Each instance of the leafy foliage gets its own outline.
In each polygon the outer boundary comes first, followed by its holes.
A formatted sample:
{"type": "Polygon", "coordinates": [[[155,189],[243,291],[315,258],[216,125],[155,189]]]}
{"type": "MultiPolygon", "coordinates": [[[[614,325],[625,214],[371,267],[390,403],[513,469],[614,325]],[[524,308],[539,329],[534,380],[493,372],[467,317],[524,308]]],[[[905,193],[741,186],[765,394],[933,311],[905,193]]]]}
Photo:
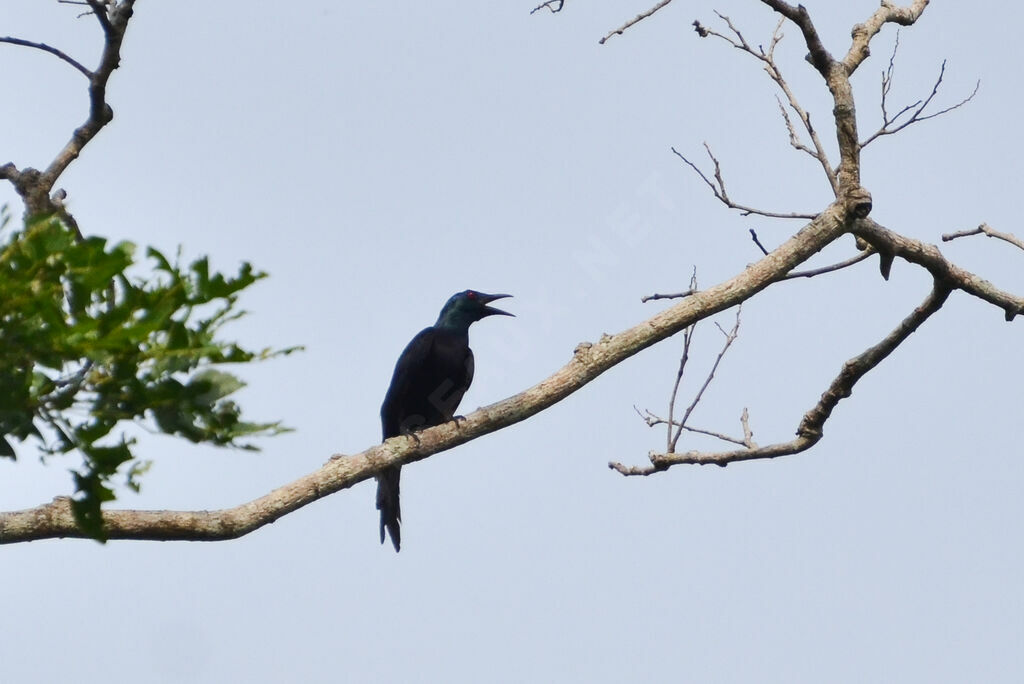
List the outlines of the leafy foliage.
{"type": "Polygon", "coordinates": [[[265,276],[244,262],[234,278],[211,271],[206,257],[182,267],[151,247],[145,254],[155,265],[149,279],[130,275],[136,248],[126,241],[111,245],[102,237],[83,237],[56,217],[38,218],[0,240],[0,456],[15,458],[14,442],[36,441],[45,456],[76,451],[82,455],[82,467],[72,471],[76,490],[73,507],[80,526],[96,539],[103,540],[101,503],[115,499],[111,481],[120,473],[125,484],[137,491],[139,477],[149,465],[132,452],[134,441],[117,428],[126,421],[194,442],[253,449],[244,439],[284,431],[279,423],[254,423],[243,420],[239,406],[228,398],[245,384],[218,366],[266,359],[295,349],[251,351],[217,338],[222,325],[243,315],[235,306],[239,292],[265,276]]]}

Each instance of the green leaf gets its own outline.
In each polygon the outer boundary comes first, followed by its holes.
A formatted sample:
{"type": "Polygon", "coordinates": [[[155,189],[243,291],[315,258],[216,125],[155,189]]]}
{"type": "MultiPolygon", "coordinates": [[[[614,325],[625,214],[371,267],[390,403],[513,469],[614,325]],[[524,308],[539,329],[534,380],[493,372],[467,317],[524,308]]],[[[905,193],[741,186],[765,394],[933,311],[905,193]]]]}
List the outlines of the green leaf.
{"type": "MultiPolygon", "coordinates": [[[[111,244],[102,236],[83,237],[53,216],[41,216],[0,235],[0,456],[14,458],[13,440],[32,440],[42,454],[78,452],[83,464],[73,471],[76,492],[73,505],[80,527],[96,539],[103,539],[101,506],[115,497],[114,478],[124,476],[123,485],[136,490],[149,462],[139,460],[121,428],[133,422],[194,442],[249,449],[254,445],[241,441],[285,431],[279,422],[255,422],[243,416],[241,407],[228,398],[245,385],[239,377],[222,369],[225,363],[242,364],[288,354],[298,348],[253,350],[219,338],[221,328],[245,314],[236,301],[242,291],[266,275],[243,262],[234,276],[217,273],[205,256],[182,268],[180,251],[174,262],[152,247],[145,250],[149,270],[144,272],[134,263],[137,247],[128,241],[111,244]]],[[[9,215],[0,208],[0,229],[8,224],[9,215]]]]}
{"type": "Polygon", "coordinates": [[[227,396],[244,387],[245,383],[229,373],[213,369],[208,369],[199,372],[194,375],[188,384],[191,389],[199,391],[196,398],[200,401],[210,403],[227,396]]]}

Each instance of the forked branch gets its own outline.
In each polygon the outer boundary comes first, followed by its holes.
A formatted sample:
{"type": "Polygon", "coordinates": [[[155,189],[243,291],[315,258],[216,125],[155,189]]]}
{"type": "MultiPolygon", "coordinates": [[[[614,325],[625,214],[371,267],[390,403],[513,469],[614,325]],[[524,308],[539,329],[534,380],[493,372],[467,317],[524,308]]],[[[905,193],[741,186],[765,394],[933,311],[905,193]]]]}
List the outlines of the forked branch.
{"type": "Polygon", "coordinates": [[[975,86],[971,94],[954,104],[932,113],[925,113],[940,89],[944,77],[947,60],[943,60],[940,71],[931,91],[927,97],[904,107],[893,115],[888,114],[888,97],[893,80],[895,56],[898,45],[898,38],[887,68],[882,77],[881,106],[883,122],[878,130],[861,143],[861,149],[880,137],[897,133],[914,124],[941,116],[965,105],[975,97],[980,87],[980,80],[976,82],[975,86]],[[908,113],[909,117],[904,120],[900,121],[908,113]]]}
{"type": "Polygon", "coordinates": [[[608,466],[626,476],[644,476],[663,471],[674,465],[689,464],[726,466],[731,462],[774,458],[803,452],[817,444],[823,437],[825,424],[840,401],[850,396],[856,383],[869,372],[874,369],[943,305],[951,290],[947,283],[936,279],[929,297],[880,342],[844,363],[842,369],[823,394],[817,404],[803,416],[793,440],[761,447],[755,445],[723,452],[650,453],[650,466],[627,466],[613,461],[608,466]]]}
{"type": "Polygon", "coordinates": [[[785,79],[775,59],[775,49],[784,36],[782,29],[784,19],[780,20],[774,30],[767,51],[761,44],[755,48],[749,44],[738,28],[734,25],[729,17],[716,11],[715,14],[726,24],[730,34],[724,34],[707,27],[697,21],[693,22],[695,30],[701,37],[715,37],[752,56],[762,62],[765,71],[785,96],[789,105],[810,138],[813,149],[804,144],[800,139],[785,106],[777,99],[789,136],[790,144],[799,151],[807,153],[821,165],[834,194],[838,194],[838,178],[825,149],[807,111],[803,108],[785,79]]]}
{"type": "Polygon", "coordinates": [[[74,130],[70,138],[42,172],[28,166],[20,169],[11,161],[0,166],[0,178],[10,181],[23,201],[28,215],[57,213],[71,225],[77,225],[65,209],[60,194],[51,195],[58,178],[81,153],[84,148],[113,117],[113,112],[106,99],[106,90],[109,79],[120,63],[120,52],[126,29],[133,13],[134,0],[102,2],[98,0],[84,0],[104,32],[104,44],[97,69],[90,70],[62,51],[49,45],[10,37],[0,39],[1,42],[38,49],[50,53],[74,67],[89,79],[89,110],[85,122],[74,130]]]}
{"type": "Polygon", "coordinates": [[[757,215],[771,218],[790,219],[800,219],[807,220],[815,218],[816,214],[792,212],[777,212],[751,207],[734,202],[729,196],[726,189],[719,162],[712,152],[708,144],[704,142],[704,147],[714,167],[714,182],[695,164],[673,147],[670,150],[689,166],[704,182],[712,191],[715,197],[729,208],[739,210],[743,216],[757,215]]]}

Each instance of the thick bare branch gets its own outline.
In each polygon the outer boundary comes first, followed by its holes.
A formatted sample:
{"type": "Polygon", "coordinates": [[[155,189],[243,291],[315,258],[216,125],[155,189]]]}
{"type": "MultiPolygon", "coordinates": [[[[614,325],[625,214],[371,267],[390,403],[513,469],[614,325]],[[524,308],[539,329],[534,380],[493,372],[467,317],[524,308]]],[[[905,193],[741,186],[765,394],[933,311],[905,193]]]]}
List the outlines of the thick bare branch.
{"type": "MultiPolygon", "coordinates": [[[[230,509],[211,511],[104,511],[104,522],[109,539],[195,540],[206,541],[235,538],[255,530],[307,504],[374,476],[386,467],[420,460],[526,419],[574,393],[613,366],[700,320],[735,306],[769,286],[843,234],[849,227],[850,208],[837,201],[774,251],[733,278],[696,293],[628,330],[579,345],[569,363],[547,378],[519,394],[475,411],[461,420],[425,430],[416,437],[395,437],[351,457],[333,458],[318,470],[252,501],[230,509]]],[[[0,514],[0,544],[47,538],[83,536],[75,524],[66,499],[31,509],[0,514]]]]}
{"type": "Polygon", "coordinates": [[[95,0],[90,0],[90,4],[104,29],[106,38],[99,65],[93,74],[89,85],[90,107],[88,117],[84,123],[75,130],[71,138],[42,174],[40,182],[49,191],[66,168],[78,157],[82,150],[113,117],[113,112],[106,100],[106,88],[110,77],[120,62],[120,50],[128,23],[133,13],[134,0],[123,0],[110,10],[109,17],[102,4],[95,0]]]}
{"type": "Polygon", "coordinates": [[[887,229],[871,219],[865,218],[854,222],[853,233],[875,248],[883,258],[899,257],[904,260],[924,267],[937,279],[952,289],[959,289],[1003,309],[1007,322],[1024,312],[1024,298],[998,289],[993,284],[947,260],[935,245],[927,244],[904,236],[887,229]]]}
{"type": "Polygon", "coordinates": [[[810,52],[808,60],[831,85],[832,67],[835,61],[822,42],[806,9],[803,5],[793,6],[781,0],[762,0],[763,4],[768,6],[797,25],[800,29],[810,52]]]}
{"type": "Polygon", "coordinates": [[[1023,250],[1024,250],[1024,240],[1010,233],[1006,233],[994,230],[986,223],[982,223],[976,229],[946,234],[941,235],[942,241],[948,242],[958,238],[981,234],[1005,241],[1023,250]]]}
{"type": "Polygon", "coordinates": [[[852,75],[859,66],[870,54],[869,43],[887,22],[905,26],[914,24],[929,4],[929,0],[914,0],[908,7],[900,7],[889,0],[882,0],[881,5],[865,23],[856,25],[852,31],[852,44],[842,62],[847,76],[852,75]]]}
{"type": "Polygon", "coordinates": [[[844,364],[840,372],[823,394],[817,404],[802,417],[795,439],[762,447],[746,448],[722,452],[650,453],[651,466],[625,466],[619,463],[609,463],[609,467],[626,476],[649,475],[663,471],[674,465],[690,464],[727,466],[731,462],[773,458],[799,453],[812,447],[822,439],[825,424],[840,401],[851,396],[854,385],[865,375],[876,367],[913,333],[933,314],[941,308],[950,292],[949,284],[937,279],[932,291],[923,303],[908,316],[880,342],[844,364]]]}

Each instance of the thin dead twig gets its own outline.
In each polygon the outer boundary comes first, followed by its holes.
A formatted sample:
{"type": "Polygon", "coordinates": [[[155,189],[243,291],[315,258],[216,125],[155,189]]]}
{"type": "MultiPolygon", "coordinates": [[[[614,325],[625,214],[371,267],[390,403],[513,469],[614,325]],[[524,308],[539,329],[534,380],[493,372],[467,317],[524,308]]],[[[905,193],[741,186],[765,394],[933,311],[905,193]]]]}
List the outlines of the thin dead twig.
{"type": "Polygon", "coordinates": [[[945,234],[941,236],[942,241],[947,242],[963,237],[981,234],[1002,240],[1024,250],[1024,240],[1010,233],[1006,233],[994,230],[986,223],[982,223],[976,229],[945,234]]]}
{"type": "Polygon", "coordinates": [[[70,65],[91,80],[93,73],[79,62],[64,52],[56,48],[45,43],[37,42],[7,36],[5,37],[0,37],[0,43],[4,43],[37,49],[48,53],[55,56],[70,65]]]}
{"type": "Polygon", "coordinates": [[[672,0],[662,0],[650,9],[637,15],[617,29],[613,30],[599,40],[599,44],[603,44],[614,35],[621,35],[629,28],[652,15],[672,2],[672,0]]]}
{"type": "Polygon", "coordinates": [[[731,21],[729,17],[716,11],[715,13],[726,25],[732,35],[726,35],[705,26],[698,21],[693,24],[696,31],[701,37],[716,37],[761,61],[765,71],[785,96],[791,109],[797,116],[811,140],[814,149],[804,144],[800,139],[785,107],[777,96],[781,112],[789,135],[790,143],[796,150],[804,152],[819,162],[834,193],[838,193],[838,178],[808,113],[802,106],[784,77],[774,58],[775,49],[785,36],[781,29],[786,18],[780,19],[774,30],[767,50],[759,45],[756,49],[748,43],[741,32],[731,21]]]}
{"type": "Polygon", "coordinates": [[[803,452],[817,444],[823,438],[823,427],[840,401],[852,394],[853,387],[862,377],[875,368],[926,321],[932,315],[942,307],[951,291],[950,285],[937,278],[926,300],[900,322],[898,326],[881,341],[843,364],[842,368],[815,406],[803,415],[795,439],[762,447],[746,448],[723,452],[651,453],[649,466],[625,466],[620,463],[609,463],[609,467],[626,476],[645,476],[666,470],[673,465],[688,464],[727,466],[731,462],[774,458],[803,452]]]}
{"type": "Polygon", "coordinates": [[[931,91],[927,97],[904,107],[894,115],[890,116],[887,110],[887,102],[894,74],[895,57],[898,44],[898,37],[887,70],[883,72],[882,81],[881,109],[883,117],[883,124],[879,129],[859,145],[862,149],[875,140],[883,136],[895,134],[911,125],[941,116],[965,105],[975,97],[980,87],[980,80],[977,81],[971,94],[957,103],[933,113],[923,114],[937,94],[942,84],[947,62],[943,60],[940,71],[931,91]],[[897,125],[898,121],[910,112],[909,118],[897,125]]]}
{"type": "MultiPolygon", "coordinates": [[[[785,276],[780,280],[788,280],[798,278],[809,278],[843,269],[856,264],[868,258],[877,252],[870,246],[866,245],[864,250],[856,256],[838,263],[823,267],[801,271],[795,271],[785,276]]],[[[749,229],[753,241],[762,252],[765,255],[769,254],[769,250],[761,243],[754,229],[749,229]]]]}
{"type": "Polygon", "coordinates": [[[771,218],[812,220],[819,214],[792,212],[788,213],[768,211],[735,203],[730,199],[726,190],[719,162],[710,149],[709,145],[705,142],[704,147],[714,166],[714,182],[696,165],[672,146],[671,151],[695,171],[711,190],[716,198],[728,207],[740,211],[742,216],[757,215],[771,218]]]}
{"type": "MultiPolygon", "coordinates": [[[[682,419],[679,423],[674,437],[670,439],[668,452],[675,452],[678,441],[689,418],[713,380],[721,362],[730,347],[737,338],[741,320],[742,304],[737,309],[733,328],[727,332],[716,322],[716,326],[725,337],[724,343],[702,385],[685,411],[682,419]]],[[[675,392],[673,392],[672,402],[670,405],[669,424],[668,428],[671,435],[672,423],[672,406],[675,401],[675,392]]],[[[680,368],[680,380],[682,373],[682,368],[680,368]]]]}
{"type": "Polygon", "coordinates": [[[828,266],[801,271],[795,271],[785,276],[782,280],[786,280],[800,278],[809,278],[828,273],[844,269],[865,260],[876,253],[874,249],[869,247],[854,257],[828,266]]]}
{"type": "Polygon", "coordinates": [[[698,290],[691,289],[683,292],[666,294],[655,293],[641,297],[641,303],[646,303],[650,301],[670,299],[678,299],[687,297],[695,294],[698,290]]]}
{"type": "Polygon", "coordinates": [[[563,8],[564,4],[564,0],[549,0],[534,8],[530,12],[531,15],[543,9],[547,9],[552,13],[560,12],[563,8]],[[557,3],[557,9],[555,6],[557,3]]]}

